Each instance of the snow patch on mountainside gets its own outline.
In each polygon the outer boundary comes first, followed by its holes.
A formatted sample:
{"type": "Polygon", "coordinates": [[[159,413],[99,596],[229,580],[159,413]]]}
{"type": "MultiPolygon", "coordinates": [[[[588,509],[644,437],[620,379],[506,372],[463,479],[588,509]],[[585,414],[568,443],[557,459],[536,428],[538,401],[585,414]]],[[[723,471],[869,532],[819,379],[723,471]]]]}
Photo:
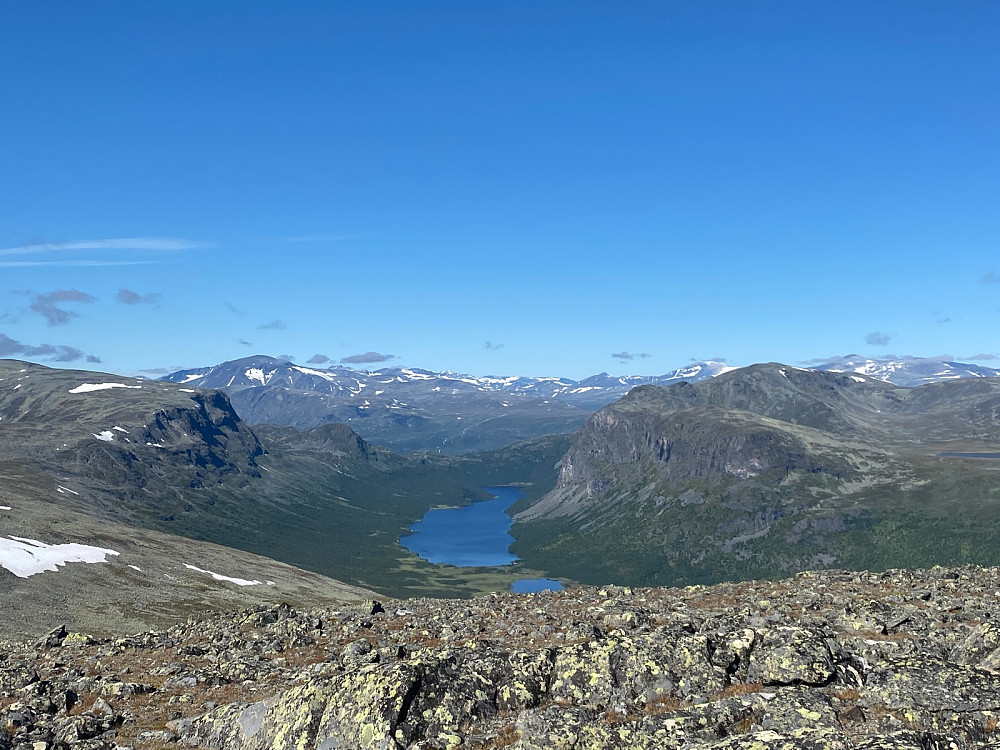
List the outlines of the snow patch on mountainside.
{"type": "Polygon", "coordinates": [[[196,566],[185,563],[184,567],[195,571],[201,573],[210,575],[215,580],[231,582],[239,586],[247,586],[262,585],[262,582],[258,580],[250,580],[226,576],[196,567],[196,566]]]}
{"type": "Polygon", "coordinates": [[[141,389],[142,385],[131,385],[120,383],[103,383],[97,384],[85,383],[67,391],[72,394],[78,394],[118,388],[135,389],[141,389]]]}
{"type": "Polygon", "coordinates": [[[14,536],[8,538],[0,537],[0,566],[22,579],[46,571],[57,571],[59,566],[63,566],[71,562],[94,563],[106,562],[109,555],[118,556],[119,552],[108,549],[73,543],[51,545],[36,540],[14,536]]]}

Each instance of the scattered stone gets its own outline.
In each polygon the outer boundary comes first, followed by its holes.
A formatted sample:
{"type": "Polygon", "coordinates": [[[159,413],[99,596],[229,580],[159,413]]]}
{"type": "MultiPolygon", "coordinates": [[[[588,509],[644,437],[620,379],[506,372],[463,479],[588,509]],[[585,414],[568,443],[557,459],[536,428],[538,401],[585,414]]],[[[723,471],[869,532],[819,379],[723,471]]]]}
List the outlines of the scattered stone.
{"type": "Polygon", "coordinates": [[[722,750],[844,750],[1000,748],[1000,619],[1000,569],[939,569],[872,574],[825,571],[791,579],[675,589],[580,588],[534,596],[494,595],[470,601],[421,599],[368,604],[348,611],[297,612],[288,605],[194,618],[165,632],[103,639],[100,634],[79,637],[59,627],[34,644],[0,643],[0,750],[142,750],[169,746],[245,750],[296,748],[479,749],[645,750],[711,748],[722,750]]]}

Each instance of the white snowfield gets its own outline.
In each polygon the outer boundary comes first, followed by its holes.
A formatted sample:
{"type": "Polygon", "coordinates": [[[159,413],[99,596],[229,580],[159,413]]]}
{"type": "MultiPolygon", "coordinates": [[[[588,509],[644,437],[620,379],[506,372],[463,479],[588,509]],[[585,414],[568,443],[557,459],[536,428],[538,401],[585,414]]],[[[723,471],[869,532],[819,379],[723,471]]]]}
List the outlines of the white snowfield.
{"type": "Polygon", "coordinates": [[[0,510],[5,511],[11,511],[12,509],[12,507],[8,506],[0,506],[0,510]]]}
{"type": "Polygon", "coordinates": [[[69,393],[74,394],[86,393],[96,391],[106,390],[116,388],[141,389],[142,385],[131,385],[120,383],[101,383],[97,384],[85,383],[68,391],[69,393]]]}
{"type": "Polygon", "coordinates": [[[95,438],[102,441],[109,442],[114,442],[114,434],[111,430],[106,430],[99,433],[93,434],[95,438]]]}
{"type": "Polygon", "coordinates": [[[107,555],[118,556],[119,552],[113,550],[73,543],[51,545],[32,539],[13,536],[8,538],[0,537],[0,565],[18,577],[25,578],[46,571],[57,571],[58,567],[71,562],[94,563],[106,562],[107,555]]]}
{"type": "Polygon", "coordinates": [[[259,580],[250,580],[231,577],[226,576],[196,567],[196,566],[184,563],[184,567],[198,572],[210,575],[216,580],[231,582],[239,586],[263,585],[259,580]]]}

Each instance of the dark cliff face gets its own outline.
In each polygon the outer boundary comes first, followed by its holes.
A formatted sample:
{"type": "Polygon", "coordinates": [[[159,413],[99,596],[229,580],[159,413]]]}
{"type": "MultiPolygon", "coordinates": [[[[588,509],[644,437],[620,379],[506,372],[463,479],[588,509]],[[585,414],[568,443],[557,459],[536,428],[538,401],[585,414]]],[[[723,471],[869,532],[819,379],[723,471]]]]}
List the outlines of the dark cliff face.
{"type": "MultiPolygon", "coordinates": [[[[240,420],[224,393],[98,373],[55,369],[9,361],[0,366],[0,459],[18,462],[39,471],[75,481],[79,488],[86,488],[87,507],[94,513],[112,520],[158,525],[169,522],[185,509],[208,508],[218,501],[217,493],[230,494],[262,476],[257,460],[266,452],[254,432],[240,420]]],[[[231,505],[239,501],[230,496],[231,505]]]]}
{"type": "Polygon", "coordinates": [[[124,464],[151,463],[188,463],[221,475],[234,472],[256,476],[256,458],[265,452],[254,432],[241,421],[224,393],[213,391],[197,391],[172,385],[83,371],[59,370],[9,361],[0,370],[0,427],[6,436],[2,450],[6,456],[36,460],[45,465],[71,465],[80,470],[102,455],[118,457],[124,464]]]}
{"type": "Polygon", "coordinates": [[[806,446],[794,436],[734,413],[711,407],[684,410],[668,415],[652,412],[619,412],[609,408],[597,414],[579,434],[561,463],[560,486],[567,486],[580,481],[609,481],[615,469],[625,465],[646,464],[665,480],[729,477],[753,477],[774,469],[789,471],[798,469],[819,470],[818,462],[806,460],[806,446]]]}

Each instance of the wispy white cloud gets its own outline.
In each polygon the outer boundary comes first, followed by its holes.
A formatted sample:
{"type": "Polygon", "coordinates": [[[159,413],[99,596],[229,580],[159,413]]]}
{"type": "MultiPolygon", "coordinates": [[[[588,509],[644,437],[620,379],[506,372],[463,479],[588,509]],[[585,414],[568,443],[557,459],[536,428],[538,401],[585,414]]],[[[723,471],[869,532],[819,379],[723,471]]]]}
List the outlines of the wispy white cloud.
{"type": "Polygon", "coordinates": [[[49,261],[0,261],[0,267],[91,267],[129,266],[154,264],[158,261],[113,261],[95,260],[91,259],[89,260],[71,260],[49,261]]]}
{"type": "Polygon", "coordinates": [[[0,255],[6,256],[87,250],[128,250],[151,251],[178,251],[211,247],[213,243],[208,243],[178,238],[162,237],[133,237],[131,238],[111,238],[64,242],[36,243],[4,248],[0,249],[0,255]]]}

